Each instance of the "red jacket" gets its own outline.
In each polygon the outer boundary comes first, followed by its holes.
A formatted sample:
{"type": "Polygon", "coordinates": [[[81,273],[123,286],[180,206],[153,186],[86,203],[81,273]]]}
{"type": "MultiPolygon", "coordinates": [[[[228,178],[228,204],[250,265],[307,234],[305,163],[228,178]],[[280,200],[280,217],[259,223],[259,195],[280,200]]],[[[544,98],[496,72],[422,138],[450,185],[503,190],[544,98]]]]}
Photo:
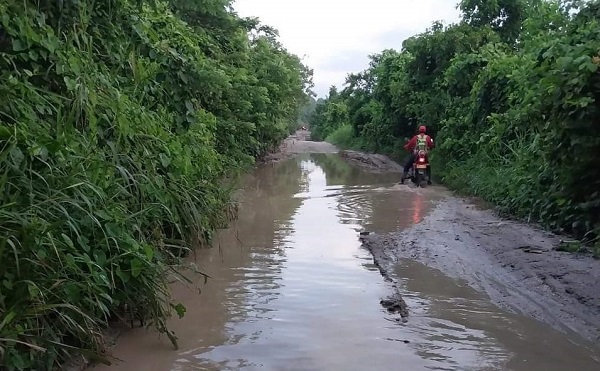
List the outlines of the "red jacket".
{"type": "MultiPolygon", "coordinates": [[[[405,150],[409,151],[413,151],[417,144],[417,139],[418,135],[415,135],[404,147],[405,150]]],[[[429,135],[425,134],[426,138],[426,143],[428,148],[430,149],[434,148],[433,141],[429,135]]]]}

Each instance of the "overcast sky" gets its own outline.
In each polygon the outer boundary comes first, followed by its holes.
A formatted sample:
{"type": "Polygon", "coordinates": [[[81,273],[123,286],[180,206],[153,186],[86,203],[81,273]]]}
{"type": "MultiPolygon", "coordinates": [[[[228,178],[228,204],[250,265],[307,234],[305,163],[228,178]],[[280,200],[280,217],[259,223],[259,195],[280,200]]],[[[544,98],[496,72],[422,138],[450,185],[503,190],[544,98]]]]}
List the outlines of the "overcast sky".
{"type": "Polygon", "coordinates": [[[234,8],[240,16],[256,16],[264,23],[277,29],[280,34],[280,40],[289,51],[303,58],[304,63],[314,70],[315,91],[319,97],[325,97],[331,85],[336,85],[341,87],[348,73],[363,71],[368,65],[368,55],[377,53],[386,48],[400,49],[403,40],[428,28],[433,21],[440,20],[447,24],[457,21],[459,15],[456,5],[460,0],[263,0],[235,0],[234,8]]]}

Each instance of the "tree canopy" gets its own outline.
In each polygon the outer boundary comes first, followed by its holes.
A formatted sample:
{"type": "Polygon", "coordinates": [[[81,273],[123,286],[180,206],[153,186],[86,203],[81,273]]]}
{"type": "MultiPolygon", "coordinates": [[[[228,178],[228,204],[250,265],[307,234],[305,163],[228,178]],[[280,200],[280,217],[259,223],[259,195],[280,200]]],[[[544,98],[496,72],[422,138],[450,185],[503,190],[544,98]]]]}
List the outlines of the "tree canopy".
{"type": "Polygon", "coordinates": [[[348,75],[343,90],[332,89],[327,99],[320,102],[311,118],[311,127],[319,137],[343,146],[357,147],[402,157],[402,146],[422,123],[438,144],[432,155],[433,166],[443,182],[456,189],[474,194],[494,203],[502,210],[527,219],[538,221],[554,231],[567,232],[595,243],[600,254],[600,71],[600,1],[561,1],[463,0],[458,4],[463,16],[459,23],[446,25],[436,22],[424,32],[406,40],[401,50],[385,50],[371,57],[371,63],[365,71],[348,75]]]}

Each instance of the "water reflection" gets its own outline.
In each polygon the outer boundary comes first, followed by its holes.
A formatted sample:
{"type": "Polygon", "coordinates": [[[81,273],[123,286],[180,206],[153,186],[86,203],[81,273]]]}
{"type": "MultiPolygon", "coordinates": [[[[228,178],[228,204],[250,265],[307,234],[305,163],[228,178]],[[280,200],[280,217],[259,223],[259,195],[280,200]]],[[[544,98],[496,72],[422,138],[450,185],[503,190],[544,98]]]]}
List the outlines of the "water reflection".
{"type": "Polygon", "coordinates": [[[338,197],[339,222],[347,224],[357,224],[363,229],[378,232],[388,232],[405,228],[413,224],[419,223],[432,208],[438,200],[445,196],[445,192],[435,188],[419,189],[399,185],[399,175],[392,173],[374,174],[350,165],[339,156],[323,155],[312,155],[313,161],[325,171],[329,195],[338,197]]]}
{"type": "Polygon", "coordinates": [[[247,179],[238,221],[219,235],[214,248],[198,251],[197,265],[212,277],[205,286],[197,276],[197,286],[178,284],[172,286],[173,297],[187,306],[184,319],[172,319],[169,324],[179,338],[181,350],[173,351],[168,342],[145,330],[135,330],[124,335],[115,350],[115,356],[125,361],[107,369],[118,370],[322,370],[487,370],[551,370],[577,365],[580,371],[594,364],[589,354],[552,330],[521,317],[509,315],[492,306],[486,299],[459,283],[414,262],[400,262],[395,275],[404,285],[403,293],[411,311],[409,323],[398,323],[380,307],[379,300],[394,290],[381,277],[367,252],[360,247],[356,230],[393,231],[421,221],[440,195],[435,189],[415,189],[397,185],[397,175],[370,174],[348,165],[336,155],[309,155],[258,169],[247,179]],[[552,362],[543,360],[544,346],[563,358],[549,356],[552,362]]]}
{"type": "MultiPolygon", "coordinates": [[[[380,335],[388,330],[388,338],[396,330],[382,315],[377,301],[387,290],[377,272],[363,270],[362,263],[369,257],[360,248],[355,230],[358,226],[350,221],[356,219],[356,214],[341,223],[339,210],[345,190],[344,177],[352,175],[354,171],[335,171],[339,184],[335,184],[314,158],[299,158],[296,163],[308,177],[308,187],[295,196],[303,201],[290,220],[290,234],[285,238],[286,258],[283,271],[279,274],[281,295],[269,302],[267,316],[253,310],[252,320],[229,321],[230,342],[196,355],[198,365],[222,369],[252,369],[258,367],[275,370],[292,369],[301,370],[358,369],[370,369],[374,362],[382,367],[395,363],[398,355],[403,353],[403,343],[387,341],[380,335]],[[250,338],[244,334],[261,334],[250,338]],[[378,356],[375,362],[370,355],[378,356]]],[[[405,351],[403,358],[416,365],[422,361],[417,355],[405,351]]],[[[361,181],[361,177],[355,177],[356,184],[361,181]]]]}

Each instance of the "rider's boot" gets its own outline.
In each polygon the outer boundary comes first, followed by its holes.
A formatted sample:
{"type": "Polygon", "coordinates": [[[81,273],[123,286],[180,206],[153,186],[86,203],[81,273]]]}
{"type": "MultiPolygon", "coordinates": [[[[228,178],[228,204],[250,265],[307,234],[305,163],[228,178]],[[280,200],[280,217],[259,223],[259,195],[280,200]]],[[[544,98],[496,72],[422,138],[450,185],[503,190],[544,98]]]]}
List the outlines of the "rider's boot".
{"type": "Polygon", "coordinates": [[[401,180],[401,184],[404,184],[406,177],[407,179],[408,173],[406,172],[405,171],[402,175],[401,180]]]}

